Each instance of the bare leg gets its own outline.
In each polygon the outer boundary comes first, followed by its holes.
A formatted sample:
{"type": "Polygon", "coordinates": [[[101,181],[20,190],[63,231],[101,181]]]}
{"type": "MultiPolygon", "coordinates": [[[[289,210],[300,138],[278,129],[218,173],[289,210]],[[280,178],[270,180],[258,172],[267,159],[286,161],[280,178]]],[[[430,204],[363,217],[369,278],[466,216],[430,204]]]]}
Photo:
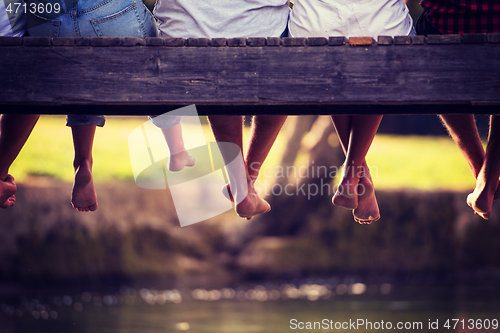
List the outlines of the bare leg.
{"type": "Polygon", "coordinates": [[[255,116],[254,119],[250,141],[248,150],[245,159],[249,168],[248,172],[250,176],[254,181],[257,179],[260,169],[275,141],[279,132],[288,116],[263,116],[255,116]]]}
{"type": "MultiPolygon", "coordinates": [[[[474,115],[470,114],[465,115],[440,115],[440,117],[448,131],[450,135],[456,143],[468,164],[472,174],[477,181],[477,179],[485,159],[485,153],[474,119],[474,115]]],[[[500,187],[497,186],[494,197],[494,201],[500,197],[500,187]]]]}
{"type": "Polygon", "coordinates": [[[470,114],[466,115],[439,115],[450,135],[456,143],[465,158],[474,177],[476,179],[483,165],[485,155],[483,146],[475,124],[474,115],[470,114]]]}
{"type": "Polygon", "coordinates": [[[349,209],[353,209],[354,219],[361,224],[369,223],[380,218],[379,211],[369,170],[365,160],[366,155],[380,123],[382,116],[374,115],[376,116],[331,116],[346,156],[346,160],[342,177],[337,191],[332,200],[333,204],[349,209]]]}
{"type": "Polygon", "coordinates": [[[39,115],[28,115],[6,114],[1,117],[0,132],[0,207],[5,208],[12,206],[15,202],[15,198],[16,186],[14,182],[14,178],[8,174],[9,168],[17,156],[24,145],[36,123],[39,118],[39,115]]]}
{"type": "Polygon", "coordinates": [[[75,179],[72,194],[72,203],[74,208],[82,212],[95,211],[98,205],[92,177],[92,165],[93,161],[92,156],[92,150],[94,137],[96,126],[89,124],[70,127],[72,128],[75,155],[74,164],[75,174],[75,179]]]}
{"type": "Polygon", "coordinates": [[[486,148],[485,160],[478,175],[475,190],[467,197],[467,202],[472,209],[480,216],[485,219],[489,219],[491,215],[493,200],[498,187],[498,182],[500,175],[500,116],[496,115],[492,115],[491,118],[490,129],[487,147],[486,148]]]}
{"type": "MultiPolygon", "coordinates": [[[[229,192],[236,202],[236,211],[239,216],[249,219],[256,215],[268,212],[271,208],[266,201],[259,197],[254,187],[254,183],[259,170],[273,143],[286,117],[275,117],[259,116],[256,117],[247,159],[244,170],[240,170],[228,169],[230,181],[230,188],[229,192]],[[252,162],[251,175],[249,172],[249,166],[252,162]]],[[[215,136],[218,143],[226,142],[236,144],[243,152],[242,141],[242,124],[243,118],[240,116],[208,116],[215,136]]],[[[221,152],[227,165],[230,161],[227,154],[221,147],[221,152]]]]}
{"type": "Polygon", "coordinates": [[[161,128],[170,152],[168,167],[170,171],[178,171],[182,170],[186,166],[194,166],[195,160],[192,156],[189,155],[185,148],[183,139],[182,134],[182,128],[180,123],[170,128],[161,128]]]}

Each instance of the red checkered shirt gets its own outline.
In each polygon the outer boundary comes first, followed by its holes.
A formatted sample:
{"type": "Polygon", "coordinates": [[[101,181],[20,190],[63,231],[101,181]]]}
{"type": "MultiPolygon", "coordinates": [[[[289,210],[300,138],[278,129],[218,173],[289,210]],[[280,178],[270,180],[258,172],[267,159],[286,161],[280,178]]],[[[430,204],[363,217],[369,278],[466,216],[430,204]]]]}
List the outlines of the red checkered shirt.
{"type": "Polygon", "coordinates": [[[500,33],[500,0],[422,0],[420,4],[423,8],[427,19],[432,26],[444,34],[484,33],[500,33]]]}

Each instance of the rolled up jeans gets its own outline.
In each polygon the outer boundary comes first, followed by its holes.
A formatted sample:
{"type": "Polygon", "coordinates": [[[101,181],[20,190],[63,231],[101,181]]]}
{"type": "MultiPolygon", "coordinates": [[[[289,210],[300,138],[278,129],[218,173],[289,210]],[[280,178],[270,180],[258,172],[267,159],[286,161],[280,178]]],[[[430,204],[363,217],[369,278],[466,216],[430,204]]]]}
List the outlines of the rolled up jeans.
{"type": "MultiPolygon", "coordinates": [[[[29,13],[27,27],[30,36],[65,37],[135,37],[142,38],[159,36],[156,20],[141,0],[82,0],[64,1],[60,0],[61,10],[60,14],[48,13],[29,13]]],[[[105,117],[101,115],[67,115],[67,126],[73,126],[91,124],[102,127],[105,122],[105,117]]],[[[40,0],[34,0],[35,5],[39,2],[43,4],[40,0]]]]}

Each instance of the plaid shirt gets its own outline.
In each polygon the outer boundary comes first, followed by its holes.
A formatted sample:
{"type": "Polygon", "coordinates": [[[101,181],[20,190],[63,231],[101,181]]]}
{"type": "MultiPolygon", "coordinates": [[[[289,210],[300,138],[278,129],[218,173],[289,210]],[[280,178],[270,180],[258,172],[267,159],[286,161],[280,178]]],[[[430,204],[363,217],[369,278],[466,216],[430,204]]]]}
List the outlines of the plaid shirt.
{"type": "Polygon", "coordinates": [[[422,0],[421,5],[424,9],[425,16],[431,25],[442,33],[447,34],[482,33],[500,33],[500,0],[422,0]]]}

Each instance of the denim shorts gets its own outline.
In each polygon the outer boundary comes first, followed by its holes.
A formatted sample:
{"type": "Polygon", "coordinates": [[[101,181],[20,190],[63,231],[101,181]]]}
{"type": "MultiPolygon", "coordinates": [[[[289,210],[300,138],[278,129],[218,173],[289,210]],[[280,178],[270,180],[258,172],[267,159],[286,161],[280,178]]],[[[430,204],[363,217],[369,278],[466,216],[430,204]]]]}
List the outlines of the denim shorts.
{"type": "MultiPolygon", "coordinates": [[[[62,9],[61,14],[47,13],[29,13],[27,23],[29,36],[66,37],[137,37],[142,38],[159,36],[156,20],[141,0],[58,0],[62,9]]],[[[73,126],[87,124],[92,124],[103,127],[105,121],[104,116],[86,115],[68,115],[67,126],[73,126]]],[[[33,0],[34,3],[46,3],[42,0],[33,0]]]]}

